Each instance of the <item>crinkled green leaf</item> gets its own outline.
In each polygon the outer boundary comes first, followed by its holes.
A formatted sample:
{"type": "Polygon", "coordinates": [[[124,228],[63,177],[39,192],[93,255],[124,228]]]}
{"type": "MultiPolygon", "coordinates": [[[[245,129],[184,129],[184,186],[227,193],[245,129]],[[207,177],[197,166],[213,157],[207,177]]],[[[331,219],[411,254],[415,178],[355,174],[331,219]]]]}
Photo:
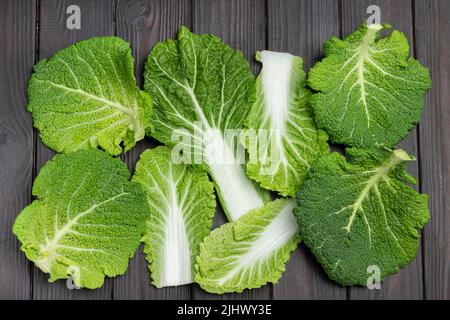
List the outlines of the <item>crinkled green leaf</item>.
{"type": "Polygon", "coordinates": [[[127,270],[129,258],[134,255],[145,227],[145,222],[148,210],[145,194],[138,183],[130,182],[128,168],[118,159],[114,159],[100,150],[83,150],[56,156],[42,167],[33,185],[33,195],[38,198],[24,209],[17,218],[12,230],[22,244],[22,249],[30,260],[43,271],[50,274],[50,281],[72,277],[76,286],[88,288],[98,288],[103,284],[105,275],[110,277],[122,274],[127,270]]]}
{"type": "Polygon", "coordinates": [[[369,27],[364,23],[360,28],[343,40],[333,36],[324,46],[326,57],[312,68],[309,74],[308,85],[317,92],[311,99],[317,125],[328,133],[332,141],[350,146],[371,147],[378,145],[395,146],[419,120],[424,104],[424,94],[432,86],[428,70],[410,56],[408,43],[404,34],[396,30],[383,39],[378,34],[390,26],[374,24],[369,27]]]}
{"type": "Polygon", "coordinates": [[[318,131],[314,122],[312,110],[309,104],[310,91],[305,88],[306,81],[302,58],[286,53],[263,51],[257,54],[257,60],[262,62],[263,66],[262,70],[256,81],[257,93],[257,98],[246,120],[246,125],[249,130],[244,142],[250,153],[250,160],[247,166],[247,173],[249,177],[260,183],[262,187],[279,192],[284,196],[294,196],[304,179],[307,171],[316,158],[328,149],[326,134],[322,131],[318,131]]]}
{"type": "Polygon", "coordinates": [[[148,94],[140,90],[136,85],[134,74],[134,64],[129,44],[121,39],[114,37],[99,37],[80,42],[58,52],[48,60],[41,60],[36,66],[28,87],[29,101],[28,109],[33,115],[34,125],[38,129],[43,142],[57,152],[69,152],[81,149],[95,148],[99,146],[112,155],[122,153],[121,142],[127,152],[136,142],[145,136],[145,129],[150,130],[151,99],[148,94]]]}
{"type": "Polygon", "coordinates": [[[304,183],[298,194],[298,206],[294,211],[298,219],[300,232],[303,241],[312,251],[331,279],[343,285],[366,285],[373,272],[379,268],[381,279],[397,271],[411,262],[417,254],[420,238],[419,231],[429,219],[428,196],[418,193],[404,182],[414,183],[415,179],[408,175],[405,169],[405,161],[414,160],[402,150],[396,150],[392,152],[375,150],[349,149],[350,163],[341,155],[335,153],[322,157],[312,166],[304,183]]]}
{"type": "Polygon", "coordinates": [[[228,129],[241,129],[254,99],[254,80],[247,62],[241,52],[234,50],[213,35],[200,35],[192,33],[183,26],[178,35],[178,40],[170,40],[158,43],[152,50],[147,60],[145,74],[145,90],[152,96],[154,104],[153,122],[156,128],[151,136],[181,152],[188,163],[205,164],[215,183],[219,198],[226,213],[231,220],[236,219],[252,209],[260,207],[269,199],[268,193],[264,192],[247,177],[241,163],[242,159],[236,151],[236,143],[239,133],[228,129]],[[227,132],[231,133],[227,138],[227,132]]]}
{"type": "Polygon", "coordinates": [[[197,273],[195,278],[202,288],[212,293],[241,292],[245,289],[257,288],[269,282],[276,283],[280,278],[285,269],[285,265],[289,258],[291,253],[299,244],[298,226],[292,213],[296,201],[292,199],[279,199],[267,204],[262,208],[253,210],[234,222],[228,223],[213,231],[201,244],[196,266],[197,273]]]}
{"type": "Polygon", "coordinates": [[[216,205],[213,185],[209,180],[207,173],[201,169],[181,164],[175,164],[171,155],[171,150],[167,147],[158,147],[142,153],[140,159],[137,163],[133,180],[141,184],[146,193],[150,210],[147,219],[147,226],[142,240],[145,244],[144,252],[150,264],[151,275],[155,286],[160,287],[181,285],[193,282],[194,266],[200,243],[209,234],[216,205]]]}

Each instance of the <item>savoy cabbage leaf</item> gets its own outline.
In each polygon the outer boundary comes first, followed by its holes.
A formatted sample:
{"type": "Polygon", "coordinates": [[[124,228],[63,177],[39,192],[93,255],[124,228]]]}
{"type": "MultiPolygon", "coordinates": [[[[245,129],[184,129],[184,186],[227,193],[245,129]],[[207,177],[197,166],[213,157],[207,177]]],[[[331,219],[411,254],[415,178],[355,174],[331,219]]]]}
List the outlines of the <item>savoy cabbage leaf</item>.
{"type": "Polygon", "coordinates": [[[343,40],[333,37],[324,44],[325,58],[314,66],[309,73],[308,83],[311,88],[317,91],[311,99],[317,125],[328,133],[332,141],[350,146],[369,147],[380,145],[391,147],[397,144],[419,120],[423,108],[425,92],[432,86],[428,70],[409,55],[409,45],[404,34],[396,30],[384,38],[380,38],[380,32],[391,26],[375,24],[368,26],[364,23],[360,28],[343,40]]]}
{"type": "Polygon", "coordinates": [[[95,148],[99,146],[112,155],[121,154],[123,144],[126,152],[145,136],[145,131],[150,129],[151,100],[149,95],[137,87],[134,75],[133,60],[129,44],[118,37],[99,37],[79,42],[60,51],[47,60],[41,60],[35,67],[35,71],[29,83],[28,93],[29,97],[28,111],[32,112],[35,127],[38,129],[43,142],[57,152],[69,152],[81,149],[95,148]]]}
{"type": "Polygon", "coordinates": [[[303,181],[307,171],[315,159],[328,149],[327,136],[323,131],[317,130],[314,122],[312,110],[309,104],[310,91],[305,88],[306,80],[306,75],[303,69],[303,62],[302,58],[286,53],[267,51],[261,51],[255,58],[263,64],[262,70],[256,81],[256,99],[246,120],[246,127],[249,129],[243,143],[250,152],[250,158],[246,171],[248,176],[260,183],[262,187],[278,192],[284,196],[294,196],[303,181]]]}
{"type": "Polygon", "coordinates": [[[198,163],[205,164],[214,181],[220,200],[225,212],[230,220],[235,220],[250,210],[262,206],[269,199],[268,194],[246,177],[236,145],[237,130],[241,129],[254,99],[254,79],[247,62],[241,53],[231,48],[214,35],[200,35],[192,33],[184,26],[179,30],[178,39],[158,43],[152,50],[146,63],[145,77],[145,89],[153,98],[154,112],[152,118],[155,129],[151,136],[173,148],[184,147],[183,154],[189,163],[198,163]],[[227,132],[231,133],[231,138],[225,136],[227,132]]]}
{"type": "Polygon", "coordinates": [[[428,196],[419,194],[404,182],[415,183],[415,179],[405,171],[405,162],[415,160],[402,150],[388,151],[382,150],[348,149],[349,163],[341,154],[333,153],[318,159],[310,170],[306,179],[297,196],[298,205],[294,211],[298,219],[300,234],[304,242],[312,251],[331,279],[343,285],[366,285],[372,266],[379,268],[382,279],[410,263],[417,254],[420,238],[419,231],[429,219],[428,196]]]}
{"type": "Polygon", "coordinates": [[[129,173],[125,164],[118,159],[113,159],[101,150],[82,150],[72,153],[57,155],[43,166],[33,185],[33,195],[37,198],[18,215],[12,230],[22,244],[22,249],[30,260],[43,271],[50,274],[49,282],[71,277],[77,287],[98,288],[103,284],[105,275],[110,277],[122,274],[127,270],[129,258],[133,256],[138,246],[144,230],[148,209],[145,194],[138,183],[129,181],[129,173]]]}
{"type": "Polygon", "coordinates": [[[175,286],[186,284],[193,282],[195,258],[198,254],[200,242],[209,234],[216,205],[213,185],[209,180],[207,173],[200,168],[188,166],[184,164],[175,164],[171,158],[170,148],[161,146],[142,153],[136,167],[136,171],[132,180],[140,183],[146,193],[150,210],[148,214],[146,229],[142,240],[145,244],[144,252],[149,262],[153,283],[156,287],[175,286]]]}
{"type": "Polygon", "coordinates": [[[209,292],[217,293],[232,292],[241,292],[245,289],[257,288],[269,282],[276,283],[280,278],[285,269],[285,264],[289,260],[290,254],[297,246],[300,240],[298,234],[298,225],[292,212],[296,200],[283,198],[269,203],[261,208],[252,210],[237,220],[226,224],[215,230],[208,236],[200,246],[200,252],[197,259],[195,280],[201,287],[209,292]]]}

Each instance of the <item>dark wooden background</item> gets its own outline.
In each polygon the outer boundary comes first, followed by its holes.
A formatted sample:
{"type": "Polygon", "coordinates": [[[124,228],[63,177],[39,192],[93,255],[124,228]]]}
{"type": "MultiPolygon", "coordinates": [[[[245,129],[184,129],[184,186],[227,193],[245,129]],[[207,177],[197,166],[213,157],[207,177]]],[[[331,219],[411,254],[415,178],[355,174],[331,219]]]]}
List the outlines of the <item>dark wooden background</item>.
{"type": "MultiPolygon", "coordinates": [[[[111,0],[0,0],[0,298],[7,299],[450,299],[450,0],[217,0],[151,0],[145,1],[111,0]],[[383,22],[388,22],[405,33],[411,45],[411,53],[432,71],[433,89],[426,95],[426,106],[420,124],[400,145],[418,159],[410,168],[412,173],[421,180],[416,190],[430,195],[431,220],[425,228],[418,256],[410,265],[383,283],[380,290],[371,290],[361,287],[343,288],[328,280],[313,256],[301,245],[294,253],[280,282],[241,294],[211,295],[204,292],[196,285],[157,289],[149,285],[149,274],[141,249],[131,261],[128,272],[123,276],[107,280],[102,288],[94,291],[66,289],[65,281],[49,283],[46,275],[33,266],[20,250],[20,244],[11,232],[12,223],[19,212],[32,201],[31,190],[33,180],[42,165],[53,156],[53,152],[44,146],[33,128],[30,114],[26,112],[27,97],[26,88],[34,64],[40,59],[49,57],[56,51],[82,39],[104,35],[116,35],[130,42],[136,62],[136,73],[139,85],[142,85],[143,66],[148,53],[156,42],[174,37],[182,24],[199,33],[214,33],[232,46],[241,50],[250,61],[256,75],[260,67],[253,60],[255,51],[265,49],[289,52],[304,57],[307,69],[321,56],[322,44],[333,35],[346,36],[360,24],[366,15],[366,7],[371,4],[380,5],[383,22]],[[72,3],[81,7],[81,30],[67,30],[66,25],[66,9],[72,3]]],[[[122,157],[132,170],[141,152],[155,143],[147,138],[122,157]]],[[[215,224],[223,222],[224,218],[218,213],[215,224]]]]}

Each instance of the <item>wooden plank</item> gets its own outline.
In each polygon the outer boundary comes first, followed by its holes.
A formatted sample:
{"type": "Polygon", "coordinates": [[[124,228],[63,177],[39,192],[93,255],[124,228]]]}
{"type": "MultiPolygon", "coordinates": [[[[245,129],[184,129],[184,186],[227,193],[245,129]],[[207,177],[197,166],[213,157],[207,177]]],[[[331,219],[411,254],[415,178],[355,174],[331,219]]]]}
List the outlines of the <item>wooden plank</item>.
{"type": "MultiPolygon", "coordinates": [[[[190,2],[181,0],[153,0],[145,2],[140,2],[119,0],[117,4],[116,25],[117,35],[130,42],[135,59],[137,80],[139,85],[143,86],[143,75],[145,62],[150,51],[157,42],[176,37],[177,32],[182,25],[190,26],[191,14],[190,2]]],[[[114,294],[114,299],[189,299],[191,295],[191,285],[158,289],[150,284],[149,272],[146,261],[141,248],[136,254],[135,258],[130,263],[130,267],[126,274],[115,281],[114,294]]],[[[123,157],[133,173],[136,162],[143,151],[160,144],[149,137],[140,142],[123,157]]]]}
{"type": "MultiPolygon", "coordinates": [[[[369,5],[378,5],[381,10],[381,20],[388,23],[405,34],[411,46],[410,52],[413,54],[413,25],[411,1],[407,0],[390,1],[388,0],[351,0],[347,1],[342,1],[342,27],[343,37],[351,33],[368,17],[366,10],[369,5]]],[[[349,299],[421,299],[423,295],[422,270],[422,260],[421,249],[414,261],[396,274],[389,276],[387,280],[381,284],[381,290],[370,290],[364,287],[354,287],[349,289],[349,299]]],[[[416,157],[418,156],[417,130],[415,128],[398,146],[405,150],[410,154],[416,157]]],[[[418,177],[418,166],[417,162],[411,162],[408,166],[409,171],[413,176],[418,177]]],[[[415,190],[419,190],[417,185],[415,190]]]]}
{"type": "Polygon", "coordinates": [[[25,256],[20,250],[20,243],[11,231],[14,220],[18,214],[31,200],[31,194],[33,163],[33,134],[31,118],[26,110],[27,100],[27,82],[34,64],[35,42],[36,1],[0,1],[0,44],[0,98],[0,108],[1,112],[0,123],[0,160],[1,164],[0,173],[0,299],[29,299],[31,292],[31,273],[30,265],[25,256]]]}
{"type": "Polygon", "coordinates": [[[431,219],[425,230],[423,241],[424,248],[425,294],[425,299],[450,299],[450,158],[450,81],[450,1],[421,1],[415,0],[415,22],[416,48],[417,58],[430,69],[433,83],[433,87],[426,97],[426,107],[419,125],[420,139],[420,156],[421,192],[429,194],[431,219]]]}
{"type": "Polygon", "coordinates": [[[241,1],[237,0],[216,0],[212,1],[204,0],[193,0],[193,31],[199,33],[211,33],[219,37],[227,44],[241,51],[249,62],[252,70],[256,76],[261,68],[254,58],[256,51],[264,49],[266,41],[266,13],[265,2],[262,0],[245,0],[241,1]]]}
{"type": "MultiPolygon", "coordinates": [[[[338,34],[340,24],[338,10],[338,2],[328,0],[286,1],[268,0],[268,50],[287,52],[304,57],[306,71],[322,56],[322,43],[332,36],[338,34]]],[[[299,249],[294,252],[287,266],[287,270],[278,284],[274,285],[273,292],[274,299],[346,299],[346,290],[336,285],[329,280],[319,264],[315,261],[314,257],[304,245],[300,245],[299,249]]]]}
{"type": "MultiPolygon", "coordinates": [[[[109,35],[114,34],[114,11],[115,13],[114,1],[102,0],[98,1],[80,0],[63,0],[59,1],[41,0],[40,15],[39,54],[39,59],[48,58],[58,50],[62,49],[78,41],[96,36],[109,35]],[[67,8],[70,5],[78,5],[81,10],[81,30],[70,30],[66,28],[67,8]]],[[[34,268],[33,291],[33,299],[110,299],[112,292],[112,279],[106,279],[105,283],[101,289],[95,290],[69,290],[66,285],[66,281],[58,281],[54,283],[47,282],[48,276],[36,268],[34,268]]],[[[54,156],[54,152],[44,146],[39,139],[36,148],[36,173],[43,164],[54,156]]]]}
{"type": "MultiPolygon", "coordinates": [[[[374,3],[380,6],[383,20],[406,33],[411,45],[413,40],[413,10],[416,23],[415,36],[417,58],[432,70],[433,88],[426,98],[426,107],[418,131],[414,131],[400,145],[412,154],[420,157],[421,191],[429,194],[432,219],[424,232],[423,269],[421,255],[409,266],[387,280],[380,290],[368,290],[364,288],[351,288],[349,297],[353,299],[420,299],[449,299],[450,257],[450,202],[447,197],[450,191],[450,156],[449,127],[450,119],[448,81],[450,77],[450,21],[450,2],[435,0],[413,0],[415,9],[410,0],[387,1],[347,1],[341,1],[343,36],[351,33],[363,20],[367,6],[374,3]],[[420,139],[420,154],[418,148],[417,135],[420,139]]],[[[190,298],[189,286],[156,290],[148,285],[148,272],[142,252],[138,252],[126,275],[113,281],[108,280],[102,289],[93,291],[66,289],[64,280],[49,285],[46,275],[36,269],[32,271],[23,254],[19,254],[19,243],[11,233],[11,225],[18,212],[31,201],[31,189],[33,161],[33,135],[30,116],[26,111],[26,86],[34,60],[34,28],[36,20],[36,1],[0,1],[0,28],[5,31],[0,36],[0,43],[7,44],[0,49],[0,95],[5,98],[0,101],[0,157],[3,165],[0,176],[0,299],[55,299],[107,299],[113,297],[120,299],[151,299],[190,298]]],[[[180,24],[191,26],[195,32],[210,32],[220,36],[231,45],[242,50],[251,62],[256,50],[268,49],[289,52],[303,56],[308,68],[320,56],[322,43],[333,34],[339,34],[338,17],[338,1],[328,0],[279,1],[267,0],[267,13],[265,1],[216,1],[194,0],[194,14],[191,24],[189,1],[174,1],[153,0],[144,3],[131,1],[117,0],[117,34],[131,42],[136,60],[138,83],[142,85],[142,66],[149,51],[156,41],[173,38],[180,24]],[[266,21],[268,35],[266,40],[266,21]]],[[[39,58],[49,57],[57,50],[79,40],[98,35],[114,34],[114,15],[115,5],[113,1],[59,1],[41,0],[40,45],[39,58]],[[69,4],[79,4],[82,10],[82,30],[70,31],[65,28],[65,10],[69,4]]],[[[273,297],[277,299],[296,299],[345,298],[345,290],[329,282],[312,255],[302,247],[295,252],[281,281],[271,289],[267,286],[259,290],[247,291],[243,294],[218,296],[206,294],[196,286],[192,291],[192,298],[234,298],[253,299],[273,297]]],[[[156,144],[147,139],[123,157],[132,170],[141,151],[156,144]]],[[[38,140],[36,146],[36,172],[54,154],[38,140]]],[[[414,164],[409,168],[412,174],[418,177],[418,165],[414,164]]],[[[258,73],[259,64],[252,62],[253,72],[258,73]]],[[[215,224],[225,222],[222,214],[215,224]]]]}
{"type": "MultiPolygon", "coordinates": [[[[264,49],[266,40],[265,23],[265,2],[262,0],[219,0],[215,1],[203,0],[193,0],[193,31],[197,33],[211,33],[220,37],[224,42],[241,51],[250,63],[255,76],[259,71],[259,67],[254,58],[256,51],[264,49]]],[[[241,294],[233,294],[215,295],[206,293],[197,286],[195,286],[193,292],[193,299],[268,299],[270,296],[270,286],[265,286],[259,289],[250,290],[246,290],[241,294]]],[[[226,222],[226,218],[220,208],[216,214],[214,225],[217,226],[226,222]]]]}

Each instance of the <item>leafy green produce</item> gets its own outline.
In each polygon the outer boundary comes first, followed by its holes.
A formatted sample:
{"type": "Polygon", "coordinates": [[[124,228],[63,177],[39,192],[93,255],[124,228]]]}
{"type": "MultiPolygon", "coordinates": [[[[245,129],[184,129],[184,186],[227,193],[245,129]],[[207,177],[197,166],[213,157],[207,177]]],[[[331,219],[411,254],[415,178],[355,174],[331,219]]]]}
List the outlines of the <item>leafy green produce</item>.
{"type": "Polygon", "coordinates": [[[416,256],[420,240],[419,231],[429,219],[428,196],[419,194],[404,182],[415,183],[415,179],[405,171],[405,162],[415,160],[402,150],[388,151],[356,149],[347,149],[349,162],[341,155],[333,153],[321,158],[312,166],[304,183],[298,194],[298,206],[294,211],[298,219],[300,234],[304,242],[312,251],[331,279],[343,285],[366,285],[369,276],[368,269],[371,265],[379,267],[382,279],[411,262],[416,256]]]}
{"type": "Polygon", "coordinates": [[[50,274],[50,281],[71,277],[78,287],[97,288],[103,284],[105,275],[110,277],[122,274],[127,270],[129,258],[134,255],[144,230],[148,209],[145,194],[138,183],[130,182],[128,168],[118,159],[114,159],[99,150],[81,150],[74,153],[57,155],[43,166],[33,185],[33,195],[38,198],[24,209],[17,218],[12,230],[22,244],[22,249],[30,260],[43,271],[50,274]]]}
{"type": "Polygon", "coordinates": [[[328,133],[332,141],[350,146],[369,147],[380,145],[391,147],[397,144],[419,120],[423,107],[424,94],[432,86],[428,70],[417,61],[409,56],[409,45],[403,33],[395,30],[388,37],[380,38],[380,32],[391,26],[375,24],[368,27],[364,24],[344,40],[334,37],[325,43],[324,48],[326,57],[310,70],[308,82],[309,86],[318,92],[311,99],[317,125],[328,133]]]}
{"type": "Polygon", "coordinates": [[[246,120],[246,126],[250,129],[259,130],[250,132],[256,133],[254,137],[248,136],[243,142],[250,151],[250,160],[247,166],[247,175],[260,183],[263,187],[274,191],[278,191],[284,196],[295,196],[311,164],[321,153],[326,152],[328,148],[326,134],[316,129],[311,108],[309,104],[310,91],[305,88],[306,81],[303,69],[303,60],[299,57],[286,53],[263,51],[255,57],[264,64],[262,70],[256,81],[257,93],[257,98],[246,120]],[[256,161],[251,161],[253,155],[256,161]]]}
{"type": "Polygon", "coordinates": [[[279,199],[267,204],[262,208],[252,210],[236,221],[228,223],[213,231],[201,244],[196,267],[197,273],[195,278],[202,288],[212,293],[241,292],[247,288],[257,288],[269,282],[276,283],[284,272],[286,263],[290,256],[291,251],[295,250],[300,240],[298,234],[298,226],[291,211],[295,206],[295,199],[279,199]]]}
{"type": "Polygon", "coordinates": [[[390,150],[419,120],[423,107],[423,96],[431,86],[428,70],[410,56],[406,37],[398,30],[381,39],[380,33],[390,25],[363,25],[344,40],[334,37],[325,43],[325,58],[312,68],[307,82],[314,94],[307,90],[302,58],[285,53],[265,51],[256,54],[263,68],[256,82],[242,53],[227,46],[216,36],[195,34],[182,26],[177,39],[158,43],[149,54],[144,75],[145,92],[137,88],[130,45],[117,37],[93,38],[73,45],[38,63],[29,83],[29,109],[44,144],[61,153],[43,166],[33,185],[34,201],[19,214],[12,228],[26,255],[39,268],[50,275],[49,282],[70,277],[78,287],[99,288],[106,278],[123,274],[140,241],[144,242],[153,284],[157,287],[182,285],[197,281],[203,289],[214,293],[237,292],[279,281],[291,253],[302,238],[332,279],[343,285],[367,285],[372,267],[379,268],[382,279],[410,263],[417,253],[420,237],[419,231],[429,219],[428,196],[419,194],[407,184],[417,183],[406,171],[406,162],[415,160],[402,150],[390,150]],[[168,146],[143,151],[131,183],[127,167],[120,160],[109,157],[131,149],[146,133],[168,146]],[[230,222],[209,233],[215,209],[214,187],[230,222]],[[328,153],[327,136],[334,142],[360,148],[346,149],[346,158],[336,153],[328,153]],[[265,188],[298,199],[282,198],[270,202],[270,193],[265,188]]]}
{"type": "Polygon", "coordinates": [[[147,225],[143,239],[145,246],[144,252],[149,262],[154,285],[158,287],[173,286],[187,284],[193,281],[195,258],[198,254],[200,242],[209,234],[216,205],[213,185],[209,180],[207,173],[201,169],[192,167],[182,164],[175,164],[171,157],[171,150],[167,147],[158,147],[142,153],[132,180],[140,183],[146,192],[150,209],[147,220],[147,225]]]}
{"type": "Polygon", "coordinates": [[[99,146],[112,155],[121,154],[123,144],[126,152],[145,136],[145,130],[150,130],[151,99],[148,94],[140,90],[136,85],[132,54],[128,43],[117,37],[99,37],[80,42],[58,52],[48,60],[42,60],[36,66],[28,87],[29,101],[28,109],[33,115],[34,125],[38,129],[43,142],[48,146],[58,152],[69,152],[81,149],[95,148],[99,146]]]}
{"type": "Polygon", "coordinates": [[[243,128],[244,121],[254,100],[254,80],[247,63],[240,52],[233,50],[214,36],[193,34],[183,27],[179,33],[177,41],[171,40],[157,44],[150,54],[146,65],[145,80],[145,89],[151,94],[154,104],[153,121],[155,125],[153,136],[162,142],[185,154],[186,149],[178,149],[182,138],[181,145],[187,144],[191,153],[186,160],[194,162],[199,157],[214,180],[220,200],[229,220],[233,221],[212,232],[201,245],[196,268],[197,272],[195,280],[205,289],[212,292],[231,292],[260,286],[269,281],[276,282],[280,277],[290,253],[297,245],[297,224],[292,212],[295,201],[283,199],[265,205],[269,195],[247,178],[241,165],[236,145],[238,139],[228,139],[227,134],[231,131],[243,128]]]}
{"type": "Polygon", "coordinates": [[[236,146],[235,139],[227,138],[225,133],[241,128],[254,99],[254,80],[247,62],[241,53],[229,47],[218,38],[212,35],[200,35],[192,33],[183,26],[178,35],[178,39],[159,43],[153,48],[147,60],[145,74],[145,89],[153,98],[154,108],[153,121],[155,128],[152,136],[171,147],[187,146],[182,154],[192,163],[204,163],[213,179],[223,208],[230,220],[235,220],[251,209],[262,207],[269,198],[267,193],[257,187],[245,174],[236,146]],[[185,138],[181,142],[180,137],[185,138]]]}

